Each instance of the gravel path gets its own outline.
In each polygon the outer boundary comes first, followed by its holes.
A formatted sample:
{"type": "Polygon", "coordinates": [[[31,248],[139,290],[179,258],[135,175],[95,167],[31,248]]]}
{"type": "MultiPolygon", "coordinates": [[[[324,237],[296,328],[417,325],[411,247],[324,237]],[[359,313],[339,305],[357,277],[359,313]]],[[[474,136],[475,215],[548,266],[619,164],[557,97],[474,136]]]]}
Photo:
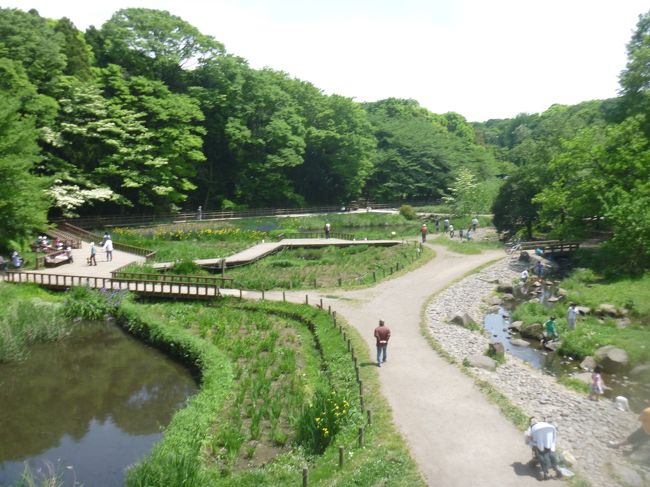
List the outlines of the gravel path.
{"type": "MultiPolygon", "coordinates": [[[[550,418],[558,427],[560,448],[569,452],[578,460],[574,468],[594,486],[603,487],[622,485],[650,485],[650,470],[628,464],[620,453],[607,447],[607,440],[624,438],[629,432],[638,427],[635,414],[618,411],[610,401],[595,402],[557,383],[554,378],[530,367],[527,363],[508,354],[506,364],[499,366],[495,372],[474,368],[475,373],[492,384],[529,415],[550,418]]],[[[460,361],[468,355],[485,353],[489,340],[485,335],[447,322],[448,318],[458,312],[467,312],[477,323],[481,323],[496,287],[495,280],[510,284],[518,276],[518,272],[510,267],[508,259],[504,259],[474,275],[468,277],[444,290],[428,305],[426,313],[427,321],[433,335],[447,352],[460,361]]]]}

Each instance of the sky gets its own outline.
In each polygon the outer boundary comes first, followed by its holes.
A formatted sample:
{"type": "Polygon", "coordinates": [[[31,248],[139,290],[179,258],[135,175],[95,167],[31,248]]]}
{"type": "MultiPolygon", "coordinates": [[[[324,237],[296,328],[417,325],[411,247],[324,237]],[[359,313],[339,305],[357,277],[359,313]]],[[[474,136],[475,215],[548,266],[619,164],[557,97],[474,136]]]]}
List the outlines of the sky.
{"type": "Polygon", "coordinates": [[[457,112],[471,121],[513,117],[520,113],[539,113],[554,104],[575,104],[586,100],[610,98],[618,95],[618,78],[627,61],[626,48],[640,15],[650,10],[648,0],[189,0],[13,0],[0,0],[0,8],[37,9],[41,15],[52,18],[68,17],[82,31],[91,25],[99,27],[118,9],[132,7],[154,8],[171,12],[223,43],[228,52],[245,58],[253,68],[269,67],[310,82],[328,94],[339,94],[363,102],[393,97],[414,99],[434,113],[457,112]]]}

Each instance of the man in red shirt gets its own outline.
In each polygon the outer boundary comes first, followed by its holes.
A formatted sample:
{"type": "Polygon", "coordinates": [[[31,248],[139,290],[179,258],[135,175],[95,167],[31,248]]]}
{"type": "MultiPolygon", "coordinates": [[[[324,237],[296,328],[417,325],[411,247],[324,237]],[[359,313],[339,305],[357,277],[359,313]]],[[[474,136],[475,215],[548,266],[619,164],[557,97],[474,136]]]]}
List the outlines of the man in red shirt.
{"type": "Polygon", "coordinates": [[[389,328],[385,324],[383,320],[379,320],[379,326],[375,328],[374,333],[374,337],[376,338],[377,356],[377,364],[380,368],[382,362],[386,362],[387,358],[387,346],[391,333],[389,328]]]}

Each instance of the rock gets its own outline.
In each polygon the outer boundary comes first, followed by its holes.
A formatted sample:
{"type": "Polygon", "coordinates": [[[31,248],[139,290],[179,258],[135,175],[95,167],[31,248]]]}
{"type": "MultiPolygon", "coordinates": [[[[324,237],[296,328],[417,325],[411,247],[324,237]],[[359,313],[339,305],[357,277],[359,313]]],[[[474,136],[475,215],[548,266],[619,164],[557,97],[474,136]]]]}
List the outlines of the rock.
{"type": "Polygon", "coordinates": [[[638,472],[628,465],[614,463],[611,467],[613,476],[621,482],[619,483],[628,487],[642,487],[646,485],[642,477],[638,472]]]}
{"type": "Polygon", "coordinates": [[[629,364],[629,358],[625,350],[610,345],[599,348],[595,351],[594,356],[597,363],[602,366],[604,371],[610,373],[623,371],[627,369],[629,364]]]}
{"type": "Polygon", "coordinates": [[[497,286],[497,292],[504,293],[512,294],[514,290],[512,285],[508,284],[501,284],[497,286]]]}
{"type": "Polygon", "coordinates": [[[530,325],[525,327],[520,330],[521,335],[526,338],[541,339],[543,335],[543,325],[539,323],[534,323],[530,325]]]}
{"type": "Polygon", "coordinates": [[[500,304],[501,300],[498,296],[491,296],[485,299],[486,303],[492,306],[495,306],[500,304]]]}
{"type": "Polygon", "coordinates": [[[530,262],[531,258],[530,254],[526,251],[521,251],[518,259],[521,262],[530,262]]]}
{"type": "Polygon", "coordinates": [[[552,296],[547,299],[547,302],[552,303],[557,302],[562,299],[563,299],[563,296],[552,296]]]}
{"type": "Polygon", "coordinates": [[[513,339],[511,339],[510,342],[512,345],[520,347],[527,347],[531,344],[525,340],[517,338],[513,339]]]}
{"type": "Polygon", "coordinates": [[[583,316],[591,314],[592,311],[591,308],[584,306],[576,306],[576,310],[579,315],[583,316]]]}
{"type": "Polygon", "coordinates": [[[533,298],[528,301],[530,303],[538,303],[540,302],[539,298],[533,298]]]}
{"type": "Polygon", "coordinates": [[[509,326],[510,329],[518,331],[520,330],[523,324],[523,321],[514,321],[516,322],[512,322],[509,326]]]}
{"type": "Polygon", "coordinates": [[[504,293],[502,297],[502,301],[506,302],[513,301],[515,298],[513,294],[509,293],[504,293]]]}
{"type": "Polygon", "coordinates": [[[580,364],[580,368],[584,370],[591,371],[594,369],[597,364],[593,356],[587,356],[580,364]]]}
{"type": "Polygon", "coordinates": [[[650,376],[650,364],[639,364],[630,370],[629,374],[631,377],[635,377],[650,376]]]}
{"type": "Polygon", "coordinates": [[[545,349],[549,350],[554,352],[561,347],[562,342],[561,341],[553,340],[554,341],[549,341],[544,343],[543,345],[545,349]]]}
{"type": "Polygon", "coordinates": [[[472,318],[466,313],[460,314],[461,313],[456,313],[449,321],[454,324],[467,328],[471,326],[471,324],[476,324],[472,318]]]}
{"type": "Polygon", "coordinates": [[[627,328],[631,323],[631,321],[629,318],[625,317],[624,317],[616,320],[616,324],[619,329],[627,328]]]}
{"type": "Polygon", "coordinates": [[[571,466],[575,464],[576,460],[572,453],[568,451],[563,451],[562,453],[562,457],[564,461],[564,462],[567,466],[571,466]]]}
{"type": "Polygon", "coordinates": [[[557,291],[558,295],[565,296],[568,294],[566,290],[562,288],[558,288],[557,291]]]}
{"type": "Polygon", "coordinates": [[[497,362],[493,359],[484,355],[469,355],[466,359],[470,366],[492,371],[496,370],[497,362]]]}
{"type": "Polygon", "coordinates": [[[616,317],[620,316],[620,314],[616,307],[614,305],[604,303],[606,304],[601,304],[597,307],[596,312],[597,315],[603,316],[616,317]]]}
{"type": "Polygon", "coordinates": [[[493,356],[503,356],[505,352],[505,350],[504,345],[500,342],[491,342],[488,346],[488,355],[492,357],[493,356]]]}

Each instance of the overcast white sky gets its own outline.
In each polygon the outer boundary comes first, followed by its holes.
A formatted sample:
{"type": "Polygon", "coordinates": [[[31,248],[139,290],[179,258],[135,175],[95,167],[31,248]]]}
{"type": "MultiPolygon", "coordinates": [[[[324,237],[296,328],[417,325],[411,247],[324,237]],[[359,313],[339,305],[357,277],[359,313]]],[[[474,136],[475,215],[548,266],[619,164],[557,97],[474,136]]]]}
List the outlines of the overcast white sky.
{"type": "Polygon", "coordinates": [[[650,10],[648,0],[128,0],[76,0],[0,0],[0,7],[36,8],[41,15],[54,18],[69,17],[82,31],[92,24],[99,28],[118,8],[143,7],[168,10],[225,44],[228,52],[244,57],[255,69],[267,66],[311,82],[329,94],[335,93],[363,101],[373,101],[389,97],[412,98],[436,114],[454,110],[472,121],[512,117],[521,112],[542,112],[554,103],[573,104],[587,100],[617,96],[619,74],[626,64],[626,46],[636,25],[639,15],[650,10]]]}

